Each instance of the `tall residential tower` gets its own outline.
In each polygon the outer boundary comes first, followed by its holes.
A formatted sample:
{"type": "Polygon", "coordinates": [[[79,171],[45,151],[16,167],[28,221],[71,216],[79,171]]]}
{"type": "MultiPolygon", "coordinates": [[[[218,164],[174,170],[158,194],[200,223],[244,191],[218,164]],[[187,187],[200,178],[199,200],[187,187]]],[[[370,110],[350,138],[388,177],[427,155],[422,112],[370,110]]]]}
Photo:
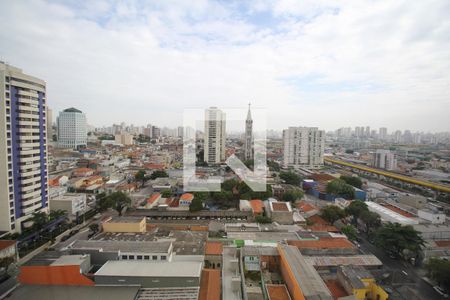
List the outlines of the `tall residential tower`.
{"type": "Polygon", "coordinates": [[[286,167],[302,167],[315,169],[316,168],[320,168],[323,164],[324,147],[325,139],[325,132],[314,127],[290,127],[287,129],[283,130],[283,151],[284,149],[283,164],[286,167]]]}
{"type": "Polygon", "coordinates": [[[253,122],[251,117],[250,104],[249,102],[248,114],[247,112],[247,114],[245,131],[244,150],[244,159],[247,160],[253,159],[253,139],[252,128],[253,122]]]}
{"type": "Polygon", "coordinates": [[[226,129],[225,113],[219,109],[215,107],[210,108],[205,110],[205,123],[204,146],[204,161],[210,164],[218,164],[225,161],[225,146],[226,134],[225,127],[226,129]]]}
{"type": "Polygon", "coordinates": [[[47,210],[48,195],[47,174],[47,140],[46,117],[46,83],[42,80],[23,73],[22,70],[4,63],[0,61],[0,113],[0,231],[13,232],[21,232],[23,223],[35,212],[47,210]]]}

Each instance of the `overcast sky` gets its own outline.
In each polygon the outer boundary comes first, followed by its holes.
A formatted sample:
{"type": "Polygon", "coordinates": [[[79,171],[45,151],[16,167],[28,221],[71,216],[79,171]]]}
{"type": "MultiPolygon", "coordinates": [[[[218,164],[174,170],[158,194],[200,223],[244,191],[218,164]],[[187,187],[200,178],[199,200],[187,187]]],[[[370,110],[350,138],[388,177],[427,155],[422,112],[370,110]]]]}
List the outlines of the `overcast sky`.
{"type": "Polygon", "coordinates": [[[73,106],[85,112],[89,123],[96,126],[125,122],[137,125],[152,124],[173,127],[182,124],[182,109],[215,106],[230,108],[245,108],[249,100],[254,107],[268,109],[268,126],[277,130],[289,126],[315,126],[329,130],[344,126],[369,125],[374,128],[385,126],[392,130],[450,131],[450,0],[405,1],[322,1],[318,0],[244,1],[163,0],[157,1],[0,1],[0,58],[47,82],[47,99],[54,112],[73,106]]]}

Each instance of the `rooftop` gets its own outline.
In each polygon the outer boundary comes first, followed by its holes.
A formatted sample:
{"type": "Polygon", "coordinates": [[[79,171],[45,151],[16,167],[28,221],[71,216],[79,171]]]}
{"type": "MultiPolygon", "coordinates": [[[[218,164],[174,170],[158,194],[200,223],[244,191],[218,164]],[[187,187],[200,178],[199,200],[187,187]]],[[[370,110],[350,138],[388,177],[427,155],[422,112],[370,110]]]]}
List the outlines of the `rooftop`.
{"type": "Polygon", "coordinates": [[[124,252],[139,253],[137,252],[146,253],[168,253],[173,242],[159,242],[137,241],[110,241],[88,240],[76,240],[69,248],[76,249],[97,249],[104,252],[115,252],[119,251],[124,252]]]}
{"type": "Polygon", "coordinates": [[[374,277],[366,270],[363,267],[359,266],[342,266],[341,265],[340,270],[342,273],[346,278],[352,287],[357,289],[360,288],[365,288],[365,284],[363,283],[361,279],[365,279],[372,278],[374,277]]]}
{"type": "Polygon", "coordinates": [[[210,269],[203,269],[201,278],[200,287],[199,300],[220,299],[221,291],[221,275],[220,270],[210,269]]]}
{"type": "Polygon", "coordinates": [[[62,111],[65,112],[70,112],[77,113],[81,113],[83,112],[75,108],[71,107],[72,108],[68,108],[62,111]]]}
{"type": "Polygon", "coordinates": [[[188,201],[192,201],[194,199],[194,195],[190,193],[185,193],[181,195],[180,200],[188,201]]]}
{"type": "Polygon", "coordinates": [[[254,213],[258,214],[259,213],[263,213],[264,205],[264,203],[259,199],[254,199],[249,201],[254,213]]]}
{"type": "Polygon", "coordinates": [[[2,250],[10,247],[16,244],[16,241],[14,240],[0,240],[0,250],[2,250]]]}
{"type": "Polygon", "coordinates": [[[272,210],[275,211],[291,211],[291,210],[288,203],[286,202],[271,202],[272,210]]]}
{"type": "Polygon", "coordinates": [[[382,266],[382,262],[374,255],[356,255],[352,256],[304,256],[305,260],[309,263],[316,267],[333,267],[343,265],[349,265],[372,266],[382,266]]]}
{"type": "Polygon", "coordinates": [[[95,274],[95,276],[119,276],[142,277],[200,277],[202,269],[203,262],[199,261],[182,261],[162,262],[132,261],[128,260],[124,261],[118,260],[116,261],[107,261],[95,274]]]}
{"type": "Polygon", "coordinates": [[[316,249],[328,249],[333,248],[348,249],[352,249],[356,247],[346,238],[332,238],[322,237],[317,240],[292,240],[288,241],[289,245],[295,246],[300,249],[305,249],[309,248],[316,249]]]}
{"type": "Polygon", "coordinates": [[[109,219],[109,223],[140,223],[145,218],[143,217],[126,217],[122,216],[120,217],[116,216],[118,217],[113,217],[110,221],[109,219]]]}
{"type": "Polygon", "coordinates": [[[205,255],[222,255],[223,247],[222,243],[218,242],[206,242],[205,253],[205,255]]]}
{"type": "Polygon", "coordinates": [[[266,287],[269,298],[269,300],[291,300],[291,298],[287,290],[286,285],[282,284],[267,284],[266,287]]]}

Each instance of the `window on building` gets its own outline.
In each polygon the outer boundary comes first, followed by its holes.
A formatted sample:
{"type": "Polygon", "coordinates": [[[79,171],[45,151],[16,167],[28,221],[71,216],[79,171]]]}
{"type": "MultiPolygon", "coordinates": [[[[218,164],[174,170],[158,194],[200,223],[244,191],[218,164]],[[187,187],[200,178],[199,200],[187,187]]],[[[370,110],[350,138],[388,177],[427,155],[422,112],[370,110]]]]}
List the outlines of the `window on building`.
{"type": "Polygon", "coordinates": [[[127,260],[128,256],[126,255],[122,255],[122,260],[127,260]]]}
{"type": "Polygon", "coordinates": [[[142,260],[143,258],[143,256],[141,255],[137,255],[137,260],[142,260]]]}
{"type": "Polygon", "coordinates": [[[168,258],[165,256],[161,256],[161,260],[166,260],[168,258]]]}
{"type": "Polygon", "coordinates": [[[153,255],[155,256],[152,256],[152,260],[157,260],[157,256],[153,255]]]}

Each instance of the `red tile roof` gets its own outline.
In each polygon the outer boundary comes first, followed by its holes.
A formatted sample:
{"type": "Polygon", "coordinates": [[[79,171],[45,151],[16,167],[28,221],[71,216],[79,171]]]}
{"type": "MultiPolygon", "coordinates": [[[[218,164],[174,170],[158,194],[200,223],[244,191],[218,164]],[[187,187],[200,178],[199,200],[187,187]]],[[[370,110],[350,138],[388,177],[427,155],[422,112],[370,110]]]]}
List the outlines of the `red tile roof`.
{"type": "Polygon", "coordinates": [[[390,210],[395,212],[405,217],[412,218],[414,218],[414,215],[399,208],[389,204],[385,203],[381,203],[381,205],[382,205],[390,210]]]}
{"type": "Polygon", "coordinates": [[[435,242],[438,247],[450,247],[450,240],[436,240],[435,242]]]}
{"type": "Polygon", "coordinates": [[[327,174],[319,173],[315,173],[308,176],[308,177],[316,181],[328,181],[336,179],[336,178],[331,175],[327,174]]]}
{"type": "Polygon", "coordinates": [[[206,300],[215,299],[219,300],[221,297],[221,277],[220,270],[210,269],[203,269],[201,277],[199,295],[199,300],[206,300]]]}
{"type": "Polygon", "coordinates": [[[291,298],[287,290],[286,285],[282,284],[267,284],[266,286],[269,297],[269,300],[291,300],[291,298]]]}
{"type": "Polygon", "coordinates": [[[264,204],[262,203],[264,202],[259,199],[254,199],[249,201],[254,213],[256,214],[260,214],[263,213],[264,204]]]}
{"type": "Polygon", "coordinates": [[[340,299],[338,298],[349,296],[349,295],[337,280],[326,280],[325,283],[330,291],[332,295],[335,300],[340,299]]]}
{"type": "Polygon", "coordinates": [[[330,232],[337,233],[341,231],[336,227],[331,225],[315,224],[314,225],[308,226],[307,227],[308,230],[320,232],[330,232]]]}
{"type": "Polygon", "coordinates": [[[312,216],[308,218],[307,219],[315,224],[326,225],[331,225],[328,222],[318,215],[313,215],[315,216],[312,216]]]}
{"type": "Polygon", "coordinates": [[[298,247],[300,249],[329,249],[333,248],[340,249],[354,249],[355,247],[348,239],[344,238],[337,238],[325,237],[318,240],[294,240],[288,241],[288,244],[298,247]]]}
{"type": "Polygon", "coordinates": [[[16,243],[16,241],[14,240],[0,240],[0,250],[4,250],[4,249],[8,248],[16,243]]]}
{"type": "Polygon", "coordinates": [[[284,202],[272,202],[273,211],[289,211],[287,204],[284,202]]]}
{"type": "Polygon", "coordinates": [[[154,194],[150,196],[147,200],[148,205],[149,204],[152,204],[160,198],[161,194],[159,193],[154,193],[154,194]]]}
{"type": "Polygon", "coordinates": [[[181,195],[180,200],[188,201],[192,201],[194,199],[194,195],[190,193],[185,193],[181,195]]]}
{"type": "Polygon", "coordinates": [[[205,251],[205,255],[222,255],[223,247],[222,243],[218,242],[206,242],[205,251]]]}
{"type": "Polygon", "coordinates": [[[309,212],[315,210],[319,210],[319,208],[311,204],[304,201],[300,201],[297,205],[297,206],[301,211],[305,212],[309,212]]]}

